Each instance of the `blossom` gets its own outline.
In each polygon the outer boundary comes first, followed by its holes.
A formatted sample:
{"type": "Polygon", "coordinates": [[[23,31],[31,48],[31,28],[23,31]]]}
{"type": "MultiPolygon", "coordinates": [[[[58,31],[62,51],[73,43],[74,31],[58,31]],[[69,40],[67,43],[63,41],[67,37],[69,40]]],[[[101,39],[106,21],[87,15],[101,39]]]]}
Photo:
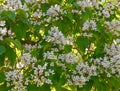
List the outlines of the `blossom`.
{"type": "Polygon", "coordinates": [[[94,20],[90,20],[90,21],[87,20],[83,25],[82,29],[83,31],[91,29],[92,30],[96,30],[96,24],[94,20]]]}
{"type": "Polygon", "coordinates": [[[22,74],[17,71],[18,70],[12,70],[14,71],[9,71],[5,73],[7,84],[10,84],[7,86],[11,85],[9,86],[14,86],[12,85],[16,86],[12,88],[11,91],[15,91],[15,90],[19,91],[23,91],[27,88],[23,85],[23,79],[24,79],[22,74]]]}
{"type": "Polygon", "coordinates": [[[54,26],[55,27],[51,27],[50,31],[48,31],[49,37],[48,35],[48,40],[54,43],[55,44],[60,44],[65,45],[67,41],[66,40],[66,39],[61,31],[59,31],[58,27],[54,26]]]}
{"type": "Polygon", "coordinates": [[[45,54],[44,52],[44,59],[57,59],[57,57],[52,50],[51,52],[47,51],[45,54]]]}
{"type": "Polygon", "coordinates": [[[5,21],[0,21],[0,26],[5,26],[5,21]]]}
{"type": "Polygon", "coordinates": [[[73,64],[77,62],[77,58],[71,53],[67,53],[69,54],[62,54],[58,56],[58,59],[62,61],[63,62],[64,62],[68,63],[73,64]]]}
{"type": "Polygon", "coordinates": [[[4,4],[4,8],[11,9],[9,10],[14,10],[22,8],[22,4],[20,0],[5,0],[6,4],[5,6],[4,4]]]}
{"type": "Polygon", "coordinates": [[[56,4],[55,6],[51,6],[47,11],[47,15],[51,16],[52,17],[58,16],[60,12],[61,14],[62,12],[61,6],[56,4]]]}

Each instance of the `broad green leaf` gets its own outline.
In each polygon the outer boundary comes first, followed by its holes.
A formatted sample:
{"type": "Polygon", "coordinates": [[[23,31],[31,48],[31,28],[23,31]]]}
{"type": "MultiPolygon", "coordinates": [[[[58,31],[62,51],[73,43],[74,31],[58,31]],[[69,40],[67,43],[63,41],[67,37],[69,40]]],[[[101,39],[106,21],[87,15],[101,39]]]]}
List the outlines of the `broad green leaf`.
{"type": "Polygon", "coordinates": [[[78,10],[79,7],[77,3],[75,1],[73,4],[78,10]]]}
{"type": "Polygon", "coordinates": [[[4,72],[0,71],[0,83],[5,81],[5,76],[4,72]]]}
{"type": "Polygon", "coordinates": [[[16,53],[15,53],[13,48],[12,48],[7,45],[6,46],[6,58],[7,56],[10,61],[10,65],[12,65],[13,66],[16,60],[16,53]]]}
{"type": "Polygon", "coordinates": [[[66,0],[70,3],[73,3],[74,0],[66,0]]]}
{"type": "Polygon", "coordinates": [[[1,55],[0,56],[0,66],[4,66],[5,54],[1,55]]]}
{"type": "Polygon", "coordinates": [[[0,91],[8,91],[13,87],[7,87],[6,82],[2,83],[0,85],[0,91]]]}
{"type": "Polygon", "coordinates": [[[22,46],[21,45],[20,41],[16,39],[17,40],[15,40],[11,38],[6,38],[5,41],[10,44],[11,43],[13,43],[14,44],[16,48],[21,49],[22,46]]]}
{"type": "Polygon", "coordinates": [[[69,91],[67,89],[60,87],[55,87],[56,91],[69,91]]]}
{"type": "Polygon", "coordinates": [[[88,46],[89,46],[90,42],[88,38],[83,37],[79,36],[76,41],[76,43],[79,49],[80,49],[83,53],[88,46]]]}
{"type": "Polygon", "coordinates": [[[98,91],[110,91],[110,88],[108,82],[107,84],[105,78],[103,78],[95,77],[94,80],[94,85],[97,90],[98,91]]]}
{"type": "Polygon", "coordinates": [[[72,45],[65,45],[64,49],[66,53],[67,53],[71,52],[72,48],[72,45]]]}
{"type": "Polygon", "coordinates": [[[50,86],[46,84],[40,87],[41,86],[37,87],[37,85],[29,84],[27,87],[27,91],[51,91],[50,88],[50,86]]]}
{"type": "Polygon", "coordinates": [[[71,13],[67,13],[66,16],[72,23],[73,17],[71,13]]]}
{"type": "Polygon", "coordinates": [[[4,54],[6,52],[6,48],[2,45],[0,45],[0,55],[4,54]]]}
{"type": "Polygon", "coordinates": [[[109,84],[112,90],[117,91],[119,91],[120,87],[120,78],[115,77],[111,77],[109,80],[109,84]]]}
{"type": "Polygon", "coordinates": [[[20,22],[16,23],[13,27],[13,29],[12,29],[15,34],[17,38],[17,39],[21,40],[20,39],[25,37],[26,33],[27,27],[24,23],[20,22]]]}
{"type": "Polygon", "coordinates": [[[26,17],[22,17],[21,20],[21,22],[27,26],[30,26],[30,23],[26,17]]]}
{"type": "Polygon", "coordinates": [[[16,10],[16,12],[17,18],[21,19],[22,17],[26,17],[26,13],[23,9],[20,9],[16,10]]]}
{"type": "Polygon", "coordinates": [[[1,15],[3,19],[4,17],[5,21],[7,19],[11,19],[9,20],[15,21],[15,12],[7,10],[4,10],[1,15]]]}

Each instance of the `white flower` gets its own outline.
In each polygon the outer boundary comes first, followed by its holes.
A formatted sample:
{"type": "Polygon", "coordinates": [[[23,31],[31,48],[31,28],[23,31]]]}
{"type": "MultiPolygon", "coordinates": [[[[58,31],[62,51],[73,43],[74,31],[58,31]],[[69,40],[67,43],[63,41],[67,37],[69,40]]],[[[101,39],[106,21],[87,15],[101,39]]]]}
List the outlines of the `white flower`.
{"type": "Polygon", "coordinates": [[[110,16],[110,15],[109,11],[103,10],[102,12],[104,16],[104,17],[109,18],[110,16]]]}
{"type": "Polygon", "coordinates": [[[83,30],[88,30],[89,28],[89,21],[86,21],[83,25],[82,30],[85,31],[83,30]]]}
{"type": "Polygon", "coordinates": [[[96,30],[96,24],[94,20],[90,20],[90,21],[87,20],[83,25],[82,29],[83,31],[91,29],[92,30],[96,30]]]}
{"type": "Polygon", "coordinates": [[[5,26],[5,21],[0,21],[0,26],[5,26]]]}
{"type": "Polygon", "coordinates": [[[44,52],[44,59],[57,59],[57,57],[52,50],[51,52],[47,51],[45,54],[44,52]]]}
{"type": "Polygon", "coordinates": [[[60,44],[65,45],[67,42],[67,40],[64,36],[62,32],[57,29],[59,28],[55,26],[50,28],[52,29],[48,31],[49,36],[47,36],[48,41],[50,41],[54,43],[55,44],[60,44]]]}
{"type": "Polygon", "coordinates": [[[61,14],[62,11],[61,6],[56,4],[55,6],[51,6],[47,11],[47,15],[51,16],[52,17],[58,16],[60,12],[61,14]]]}

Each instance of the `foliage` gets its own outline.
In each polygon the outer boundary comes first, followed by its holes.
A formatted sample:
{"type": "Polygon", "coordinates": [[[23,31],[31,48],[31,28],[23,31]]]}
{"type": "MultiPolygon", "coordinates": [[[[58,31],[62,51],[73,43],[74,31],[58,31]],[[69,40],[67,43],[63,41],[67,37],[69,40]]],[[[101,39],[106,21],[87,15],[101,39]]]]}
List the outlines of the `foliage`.
{"type": "Polygon", "coordinates": [[[47,91],[109,91],[119,91],[120,87],[120,26],[120,4],[119,0],[115,2],[108,1],[106,0],[102,1],[98,0],[2,0],[0,3],[0,91],[47,91]]]}

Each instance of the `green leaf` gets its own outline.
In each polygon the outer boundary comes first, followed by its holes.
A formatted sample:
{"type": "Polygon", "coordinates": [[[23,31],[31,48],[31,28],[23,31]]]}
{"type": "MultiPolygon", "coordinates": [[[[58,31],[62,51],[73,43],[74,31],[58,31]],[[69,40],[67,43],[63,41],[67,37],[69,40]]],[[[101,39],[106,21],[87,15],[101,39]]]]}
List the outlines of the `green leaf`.
{"type": "Polygon", "coordinates": [[[31,84],[30,83],[27,87],[27,91],[51,91],[50,88],[50,86],[46,84],[40,87],[41,86],[37,87],[37,85],[31,84]]]}
{"type": "Polygon", "coordinates": [[[96,89],[98,90],[96,91],[110,91],[110,89],[109,85],[106,81],[105,78],[101,78],[97,77],[94,79],[94,84],[96,89]]]}
{"type": "Polygon", "coordinates": [[[72,48],[72,45],[65,45],[64,49],[66,53],[67,53],[71,52],[72,48]]]}
{"type": "Polygon", "coordinates": [[[4,10],[1,15],[3,17],[1,18],[7,19],[11,19],[9,20],[15,21],[15,12],[7,10],[4,10]]]}
{"type": "Polygon", "coordinates": [[[15,46],[17,48],[21,50],[22,47],[20,41],[16,39],[17,40],[15,40],[11,38],[6,38],[5,41],[10,44],[12,42],[15,46]]]}
{"type": "Polygon", "coordinates": [[[22,23],[26,24],[24,25],[30,26],[30,23],[26,17],[22,17],[21,19],[22,23]]]}
{"type": "Polygon", "coordinates": [[[4,66],[5,54],[4,55],[0,55],[0,66],[4,66]]]}
{"type": "Polygon", "coordinates": [[[14,23],[13,29],[12,29],[15,34],[17,38],[17,39],[21,40],[20,39],[25,37],[26,33],[27,27],[24,23],[20,22],[19,22],[15,24],[14,23]]]}
{"type": "Polygon", "coordinates": [[[88,38],[83,37],[79,36],[76,41],[76,43],[79,48],[83,53],[88,46],[89,46],[90,42],[88,38]]]}
{"type": "Polygon", "coordinates": [[[67,13],[66,16],[72,23],[73,17],[71,13],[67,13]]]}
{"type": "Polygon", "coordinates": [[[55,87],[56,91],[69,91],[67,89],[60,87],[55,87]]]}
{"type": "Polygon", "coordinates": [[[5,81],[5,76],[4,72],[0,71],[0,83],[5,81]]]}
{"type": "Polygon", "coordinates": [[[6,48],[2,45],[0,45],[0,55],[4,54],[6,50],[6,48]]]}
{"type": "Polygon", "coordinates": [[[10,61],[10,65],[13,66],[16,60],[16,52],[15,54],[14,49],[7,45],[6,46],[6,58],[7,56],[10,61]]]}
{"type": "Polygon", "coordinates": [[[0,84],[0,91],[9,91],[12,87],[11,86],[9,87],[8,88],[5,81],[4,83],[0,84]]]}
{"type": "Polygon", "coordinates": [[[66,0],[70,3],[73,3],[74,0],[66,0]]]}
{"type": "Polygon", "coordinates": [[[78,10],[79,7],[77,3],[75,1],[73,4],[78,10]]]}
{"type": "Polygon", "coordinates": [[[111,77],[109,80],[109,84],[112,90],[117,91],[119,91],[120,87],[120,78],[115,77],[111,77]]]}

